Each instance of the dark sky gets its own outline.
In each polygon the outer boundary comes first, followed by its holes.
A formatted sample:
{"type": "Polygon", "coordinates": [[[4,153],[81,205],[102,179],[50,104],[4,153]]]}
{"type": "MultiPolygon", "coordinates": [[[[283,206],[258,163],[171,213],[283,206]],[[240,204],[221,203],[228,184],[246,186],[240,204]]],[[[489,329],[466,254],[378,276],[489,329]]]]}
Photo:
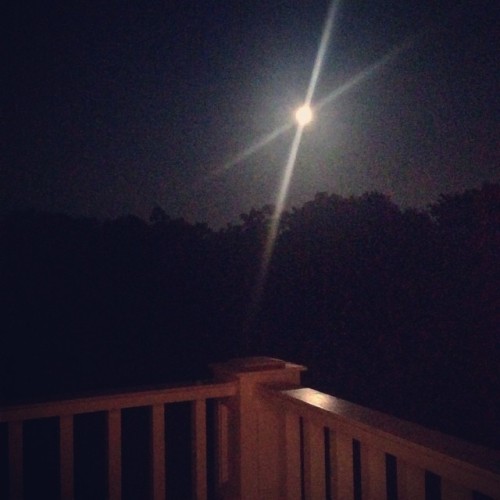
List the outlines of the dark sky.
{"type": "MultiPolygon", "coordinates": [[[[321,0],[245,0],[85,1],[59,0],[36,2],[30,0],[2,8],[2,33],[0,211],[27,207],[102,217],[114,217],[130,213],[146,218],[157,203],[173,216],[220,225],[237,218],[238,214],[274,201],[293,136],[293,128],[248,159],[215,176],[211,174],[262,137],[291,120],[294,108],[304,100],[329,3],[321,0]]],[[[336,192],[345,196],[375,189],[388,194],[401,206],[424,206],[441,194],[500,180],[499,145],[498,40],[496,31],[500,20],[497,1],[375,0],[344,0],[340,5],[313,104],[326,96],[406,39],[416,35],[413,45],[316,113],[315,121],[305,130],[289,195],[289,205],[301,205],[319,191],[336,192]]]]}

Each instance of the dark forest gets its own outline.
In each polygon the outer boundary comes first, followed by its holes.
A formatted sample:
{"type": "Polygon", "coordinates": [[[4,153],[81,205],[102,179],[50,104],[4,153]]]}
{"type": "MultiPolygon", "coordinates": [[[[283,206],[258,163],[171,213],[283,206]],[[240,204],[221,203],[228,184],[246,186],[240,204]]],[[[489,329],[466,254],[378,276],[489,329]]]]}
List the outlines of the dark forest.
{"type": "Polygon", "coordinates": [[[442,196],[425,210],[402,210],[385,195],[374,192],[347,198],[325,193],[283,214],[264,290],[258,303],[252,300],[273,210],[267,206],[241,215],[240,222],[218,230],[170,217],[160,206],[153,209],[148,222],[131,215],[104,221],[36,211],[10,212],[0,218],[0,255],[2,300],[0,350],[0,393],[3,404],[91,391],[207,378],[209,364],[237,356],[256,355],[275,356],[308,366],[306,383],[334,395],[492,447],[499,447],[500,360],[500,184],[485,184],[480,188],[442,196]]]}

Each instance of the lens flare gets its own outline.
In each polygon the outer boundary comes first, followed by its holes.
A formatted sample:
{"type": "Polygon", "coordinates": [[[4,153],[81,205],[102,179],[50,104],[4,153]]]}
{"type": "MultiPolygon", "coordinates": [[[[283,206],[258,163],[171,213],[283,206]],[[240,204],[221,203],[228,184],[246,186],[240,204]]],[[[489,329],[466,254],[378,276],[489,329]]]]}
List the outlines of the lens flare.
{"type": "MultiPolygon", "coordinates": [[[[268,272],[280,226],[281,217],[285,207],[286,200],[303,134],[304,128],[313,118],[311,104],[316,88],[332,29],[339,0],[332,0],[328,13],[303,106],[298,109],[295,116],[297,122],[296,130],[285,167],[273,214],[270,220],[267,237],[255,285],[248,309],[248,313],[243,325],[243,338],[247,348],[251,346],[249,336],[255,334],[251,330],[254,320],[259,308],[267,279],[268,272]]],[[[409,48],[415,45],[416,40],[422,36],[428,30],[422,30],[391,49],[386,54],[349,80],[329,93],[315,104],[314,108],[317,112],[359,84],[409,48]]],[[[263,137],[227,163],[211,174],[216,175],[233,167],[246,159],[288,131],[295,125],[291,122],[263,137]]]]}
{"type": "Polygon", "coordinates": [[[284,209],[289,187],[293,173],[300,144],[303,133],[304,126],[312,120],[312,112],[310,106],[317,84],[331,34],[336,11],[340,0],[332,0],[327,15],[313,69],[306,95],[305,104],[297,110],[296,117],[298,124],[285,168],[270,228],[263,260],[261,273],[264,281],[267,274],[267,269],[272,255],[282,213],[284,209]]]}
{"type": "MultiPolygon", "coordinates": [[[[409,37],[386,53],[379,59],[358,73],[339,87],[336,88],[320,100],[316,102],[314,109],[318,112],[323,108],[362,82],[391,61],[412,47],[416,42],[428,30],[423,30],[419,33],[409,37]]],[[[294,127],[294,122],[289,122],[264,136],[239,154],[220,167],[212,171],[211,175],[218,175],[228,170],[242,162],[287,132],[294,127]]],[[[312,100],[317,80],[316,71],[313,71],[313,76],[311,79],[311,84],[308,90],[308,94],[312,100]]],[[[310,107],[310,99],[306,98],[304,107],[308,102],[310,107]]],[[[320,67],[316,63],[314,68],[320,67]]]]}
{"type": "Polygon", "coordinates": [[[312,120],[312,112],[310,106],[316,88],[331,32],[335,15],[339,0],[332,0],[328,12],[323,30],[319,47],[315,60],[311,77],[303,106],[296,111],[296,118],[298,123],[285,168],[273,215],[271,220],[264,251],[254,291],[249,310],[249,314],[244,328],[244,338],[251,334],[251,326],[260,304],[266,281],[270,262],[272,257],[281,219],[294,169],[304,127],[312,120]]]}

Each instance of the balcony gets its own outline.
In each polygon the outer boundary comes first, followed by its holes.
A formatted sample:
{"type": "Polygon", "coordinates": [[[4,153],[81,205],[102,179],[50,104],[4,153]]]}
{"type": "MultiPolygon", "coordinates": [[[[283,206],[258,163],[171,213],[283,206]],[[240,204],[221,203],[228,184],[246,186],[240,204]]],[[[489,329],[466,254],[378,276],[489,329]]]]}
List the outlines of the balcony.
{"type": "MultiPolygon", "coordinates": [[[[376,411],[371,410],[300,385],[302,366],[270,358],[247,358],[212,366],[214,380],[187,386],[133,391],[20,406],[0,408],[0,427],[5,437],[0,442],[0,496],[17,500],[33,496],[37,498],[89,498],[78,493],[76,477],[79,473],[76,446],[79,428],[75,423],[82,415],[102,415],[104,423],[102,461],[105,470],[104,497],[113,500],[128,498],[124,469],[123,415],[135,407],[147,415],[147,431],[141,437],[146,441],[139,447],[147,452],[148,481],[141,498],[164,499],[181,497],[170,489],[167,469],[178,450],[168,445],[166,427],[172,407],[178,402],[190,406],[190,469],[185,474],[191,478],[189,496],[200,500],[209,498],[250,500],[275,499],[357,499],[440,499],[447,500],[500,498],[500,454],[376,411]],[[26,477],[27,428],[35,421],[56,423],[52,446],[57,452],[56,491],[47,492],[26,477]]],[[[42,448],[39,463],[45,461],[42,448]]]]}

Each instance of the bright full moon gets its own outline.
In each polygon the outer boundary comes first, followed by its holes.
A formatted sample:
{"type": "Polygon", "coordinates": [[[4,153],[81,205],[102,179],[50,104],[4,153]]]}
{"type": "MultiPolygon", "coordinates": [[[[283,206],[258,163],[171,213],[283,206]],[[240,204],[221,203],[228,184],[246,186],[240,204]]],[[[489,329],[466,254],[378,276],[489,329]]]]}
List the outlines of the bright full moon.
{"type": "Polygon", "coordinates": [[[297,110],[295,114],[295,117],[299,125],[304,126],[310,123],[311,122],[313,117],[311,108],[307,105],[304,105],[297,109],[297,110]]]}

